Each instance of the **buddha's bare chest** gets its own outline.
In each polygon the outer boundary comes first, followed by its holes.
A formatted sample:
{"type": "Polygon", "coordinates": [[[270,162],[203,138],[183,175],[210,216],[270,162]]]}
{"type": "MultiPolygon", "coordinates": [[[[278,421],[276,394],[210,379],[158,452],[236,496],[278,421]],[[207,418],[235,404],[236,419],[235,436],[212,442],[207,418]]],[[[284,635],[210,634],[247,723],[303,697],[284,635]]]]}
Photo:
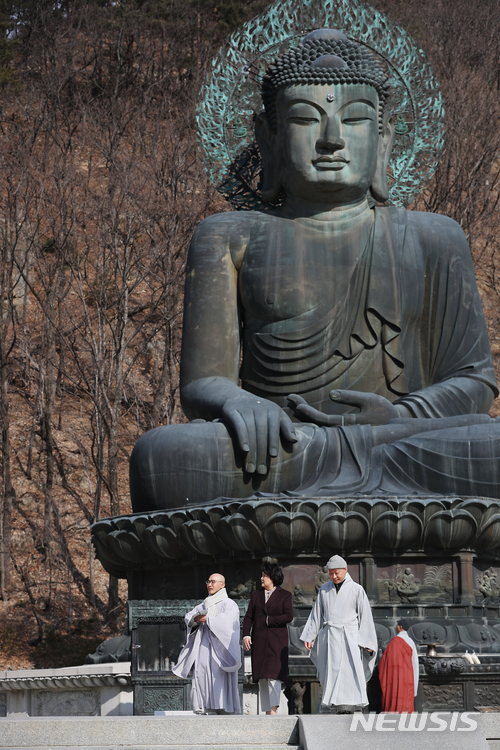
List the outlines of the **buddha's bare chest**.
{"type": "Polygon", "coordinates": [[[239,294],[244,313],[255,319],[269,323],[288,320],[318,310],[331,309],[339,295],[345,293],[353,267],[353,257],[348,264],[342,260],[346,253],[333,251],[331,243],[319,242],[302,243],[279,241],[271,237],[268,242],[261,242],[248,245],[239,273],[239,294]]]}

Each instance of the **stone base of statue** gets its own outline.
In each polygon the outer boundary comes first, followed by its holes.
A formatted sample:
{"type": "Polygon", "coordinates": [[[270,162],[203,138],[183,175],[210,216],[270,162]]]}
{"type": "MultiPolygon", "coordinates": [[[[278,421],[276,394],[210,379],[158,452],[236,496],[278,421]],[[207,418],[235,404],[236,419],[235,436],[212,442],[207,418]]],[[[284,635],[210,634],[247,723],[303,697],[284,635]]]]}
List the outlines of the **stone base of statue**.
{"type": "MultiPolygon", "coordinates": [[[[443,659],[421,659],[422,685],[419,700],[423,711],[452,705],[468,710],[481,706],[500,706],[500,501],[453,496],[401,497],[298,498],[283,496],[261,496],[242,501],[222,498],[210,505],[130,515],[102,520],[93,526],[93,541],[100,561],[109,573],[128,580],[131,633],[139,622],[163,623],[164,634],[150,635],[157,645],[148,649],[140,642],[139,670],[154,675],[165,658],[174,662],[183,642],[182,623],[183,613],[206,596],[205,580],[215,570],[225,575],[228,595],[238,601],[243,616],[250,593],[259,586],[262,557],[273,557],[279,561],[285,575],[283,586],[293,594],[295,617],[290,626],[290,676],[288,690],[290,711],[316,711],[320,696],[314,667],[298,637],[321,585],[330,579],[323,563],[335,552],[347,557],[350,575],[365,588],[371,603],[381,649],[394,637],[396,621],[403,617],[411,621],[410,633],[424,658],[429,650],[443,659]],[[458,657],[466,652],[478,654],[483,664],[472,666],[458,657]]],[[[371,687],[372,706],[377,707],[376,678],[371,687]]],[[[187,702],[179,684],[179,706],[187,702]]]]}

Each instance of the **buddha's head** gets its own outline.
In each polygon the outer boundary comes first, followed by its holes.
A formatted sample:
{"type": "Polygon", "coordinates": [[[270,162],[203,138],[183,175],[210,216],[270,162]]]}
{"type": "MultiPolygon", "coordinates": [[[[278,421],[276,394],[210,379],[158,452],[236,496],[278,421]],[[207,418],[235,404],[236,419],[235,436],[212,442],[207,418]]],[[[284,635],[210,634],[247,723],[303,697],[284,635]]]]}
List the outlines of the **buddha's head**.
{"type": "Polygon", "coordinates": [[[377,200],[384,201],[388,196],[386,175],[393,139],[393,128],[385,108],[388,92],[387,78],[383,69],[366,49],[335,30],[322,28],[307,35],[300,45],[285,52],[269,68],[263,80],[262,93],[265,111],[258,116],[256,123],[256,135],[263,162],[262,198],[266,201],[275,201],[282,187],[288,195],[314,202],[338,205],[354,203],[364,198],[369,189],[377,200]]]}

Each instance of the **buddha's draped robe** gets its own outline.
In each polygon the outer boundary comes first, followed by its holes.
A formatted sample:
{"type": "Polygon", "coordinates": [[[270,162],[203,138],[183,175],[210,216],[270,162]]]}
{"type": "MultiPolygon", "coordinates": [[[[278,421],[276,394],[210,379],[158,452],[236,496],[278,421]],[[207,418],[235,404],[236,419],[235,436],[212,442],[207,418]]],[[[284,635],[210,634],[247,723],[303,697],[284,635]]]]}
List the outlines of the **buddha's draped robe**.
{"type": "MultiPolygon", "coordinates": [[[[286,397],[291,393],[299,393],[312,405],[320,405],[331,389],[338,388],[372,392],[406,405],[414,417],[438,417],[485,412],[487,399],[498,393],[485,324],[468,245],[459,225],[446,217],[392,208],[375,209],[375,219],[370,238],[353,270],[332,247],[333,260],[343,293],[331,308],[321,306],[290,320],[282,327],[255,319],[243,311],[243,357],[241,377],[244,388],[286,406],[286,397]]],[[[306,240],[300,237],[302,223],[270,216],[262,218],[252,242],[259,243],[280,229],[282,246],[306,240]]]]}
{"type": "MultiPolygon", "coordinates": [[[[471,417],[456,417],[440,420],[415,420],[410,424],[416,431],[421,427],[421,433],[383,445],[373,446],[373,435],[371,426],[360,426],[329,428],[304,427],[303,431],[311,436],[304,453],[310,453],[310,475],[291,495],[341,496],[346,493],[381,494],[424,494],[431,492],[442,494],[455,493],[466,496],[476,495],[500,499],[500,419],[493,420],[483,414],[471,417]],[[477,423],[464,424],[468,419],[477,423]],[[314,467],[313,454],[317,459],[314,467]]],[[[395,429],[409,420],[394,420],[395,429]]]]}
{"type": "Polygon", "coordinates": [[[300,637],[304,641],[312,641],[313,645],[310,654],[317,670],[322,689],[322,704],[329,705],[363,706],[368,704],[366,683],[370,678],[374,667],[378,645],[376,633],[368,598],[363,588],[352,580],[348,572],[337,594],[334,582],[328,582],[322,585],[307,622],[300,637]],[[374,653],[369,654],[367,648],[374,653]]]}
{"type": "Polygon", "coordinates": [[[241,713],[238,689],[238,670],[241,665],[240,624],[238,604],[226,597],[215,605],[215,612],[207,615],[207,622],[196,625],[189,625],[195,616],[205,611],[203,602],[186,614],[185,619],[187,627],[187,642],[180,654],[177,662],[172,671],[181,678],[192,677],[191,701],[194,710],[203,709],[223,709],[229,713],[241,713]]]}

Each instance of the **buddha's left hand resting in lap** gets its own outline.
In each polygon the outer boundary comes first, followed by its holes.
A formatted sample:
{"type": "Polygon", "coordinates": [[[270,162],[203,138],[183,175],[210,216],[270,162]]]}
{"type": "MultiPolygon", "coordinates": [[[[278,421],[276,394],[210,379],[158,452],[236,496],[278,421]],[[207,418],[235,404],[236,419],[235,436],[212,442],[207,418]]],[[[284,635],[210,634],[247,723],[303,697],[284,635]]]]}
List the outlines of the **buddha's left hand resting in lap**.
{"type": "Polygon", "coordinates": [[[265,110],[256,120],[256,135],[263,162],[262,198],[273,203],[282,191],[283,204],[268,211],[229,212],[207,218],[196,230],[188,255],[181,363],[181,402],[190,424],[161,427],[144,434],[135,447],[131,459],[131,494],[135,512],[209,502],[221,496],[243,498],[256,492],[341,495],[347,493],[454,493],[500,497],[500,424],[486,416],[497,390],[484,319],[467,242],[461,228],[449,218],[392,207],[369,207],[369,192],[380,203],[387,198],[386,172],[393,139],[393,125],[385,105],[388,91],[385,73],[366,50],[332,29],[310,33],[299,46],[283,54],[267,72],[262,89],[265,110]]]}

